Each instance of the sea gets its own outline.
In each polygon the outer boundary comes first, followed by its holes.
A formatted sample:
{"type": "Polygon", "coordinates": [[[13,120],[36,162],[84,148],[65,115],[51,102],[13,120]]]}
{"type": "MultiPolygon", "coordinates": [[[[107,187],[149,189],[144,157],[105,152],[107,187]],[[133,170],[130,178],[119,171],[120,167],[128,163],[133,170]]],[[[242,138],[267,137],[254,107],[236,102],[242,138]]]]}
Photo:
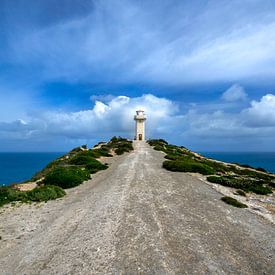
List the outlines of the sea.
{"type": "Polygon", "coordinates": [[[269,172],[274,173],[275,173],[275,152],[198,152],[202,155],[206,157],[226,162],[231,163],[236,163],[244,165],[248,165],[255,168],[263,168],[269,172]]]}
{"type": "Polygon", "coordinates": [[[0,186],[5,185],[9,185],[13,183],[19,183],[27,180],[31,178],[35,173],[43,168],[51,161],[65,154],[62,152],[55,152],[23,153],[8,153],[0,153],[0,186]]]}
{"type": "MultiPolygon", "coordinates": [[[[27,180],[31,178],[35,173],[43,168],[51,161],[65,154],[62,152],[43,152],[41,153],[0,153],[0,186],[5,185],[9,185],[12,183],[19,183],[27,180]]],[[[246,164],[256,168],[260,167],[265,169],[270,172],[275,173],[275,152],[270,153],[268,152],[261,153],[233,152],[198,152],[206,157],[232,163],[246,164]]]]}

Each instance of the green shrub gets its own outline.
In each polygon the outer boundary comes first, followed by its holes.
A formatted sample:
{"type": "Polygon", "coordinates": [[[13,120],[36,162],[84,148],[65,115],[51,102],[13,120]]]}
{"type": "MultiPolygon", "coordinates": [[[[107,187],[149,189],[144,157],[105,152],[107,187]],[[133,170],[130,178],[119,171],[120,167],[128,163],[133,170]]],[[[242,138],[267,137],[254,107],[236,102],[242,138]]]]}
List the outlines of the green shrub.
{"type": "Polygon", "coordinates": [[[221,185],[228,186],[229,179],[225,177],[217,176],[208,176],[207,179],[209,182],[216,183],[221,185]]]}
{"type": "Polygon", "coordinates": [[[247,205],[244,204],[231,197],[227,196],[223,197],[222,196],[221,200],[230,205],[235,206],[233,207],[243,208],[247,208],[247,205]]]}
{"type": "Polygon", "coordinates": [[[21,192],[12,188],[7,186],[8,187],[0,187],[0,206],[1,206],[10,202],[15,201],[21,201],[26,199],[26,195],[25,192],[21,192]]]}
{"type": "Polygon", "coordinates": [[[69,162],[70,164],[77,165],[84,165],[88,164],[91,160],[94,160],[94,157],[93,150],[88,150],[90,151],[84,151],[79,153],[72,158],[69,162]]]}
{"type": "Polygon", "coordinates": [[[168,142],[163,139],[151,139],[147,141],[150,146],[154,146],[159,145],[163,146],[164,145],[168,145],[168,142]]]}
{"type": "Polygon", "coordinates": [[[163,163],[163,167],[168,170],[170,171],[185,172],[192,172],[199,173],[205,175],[209,175],[215,173],[215,171],[210,167],[204,164],[190,160],[184,159],[177,159],[179,160],[165,161],[163,163]]]}
{"type": "Polygon", "coordinates": [[[120,142],[116,144],[113,146],[115,149],[115,153],[118,155],[120,155],[126,152],[130,152],[130,151],[134,150],[132,143],[133,142],[126,141],[128,142],[123,141],[125,142],[120,142]]]}
{"type": "Polygon", "coordinates": [[[102,164],[102,163],[94,159],[90,160],[88,164],[85,165],[85,168],[92,174],[98,172],[98,171],[107,169],[109,167],[105,164],[102,164]]]}
{"type": "Polygon", "coordinates": [[[128,140],[119,136],[119,137],[114,136],[114,137],[111,138],[110,143],[127,142],[130,142],[128,140]]]}
{"type": "Polygon", "coordinates": [[[102,156],[107,157],[112,157],[112,156],[109,152],[109,151],[106,147],[102,147],[104,148],[94,149],[93,148],[92,152],[95,158],[98,158],[102,156]]]}
{"type": "Polygon", "coordinates": [[[163,146],[159,145],[156,145],[152,148],[155,150],[160,151],[164,151],[165,153],[165,148],[163,146]]]}
{"type": "Polygon", "coordinates": [[[261,172],[267,173],[267,172],[264,168],[260,167],[256,168],[251,166],[247,164],[243,164],[235,163],[236,164],[239,166],[246,168],[254,169],[261,172]]]}
{"type": "Polygon", "coordinates": [[[165,144],[169,144],[168,143],[166,140],[162,139],[158,139],[158,142],[165,144]]]}
{"type": "Polygon", "coordinates": [[[173,153],[169,153],[164,157],[167,159],[172,160],[176,160],[180,158],[180,155],[173,153]]]}
{"type": "Polygon", "coordinates": [[[63,197],[66,194],[64,190],[61,188],[57,186],[51,185],[45,185],[47,186],[37,187],[30,191],[26,192],[26,194],[27,200],[32,201],[45,201],[52,200],[63,197]]]}
{"type": "Polygon", "coordinates": [[[216,183],[225,186],[240,189],[246,192],[252,192],[258,194],[265,195],[271,193],[272,193],[272,191],[270,187],[266,186],[266,182],[252,179],[248,178],[244,178],[228,176],[210,176],[206,179],[210,182],[216,183]]]}
{"type": "Polygon", "coordinates": [[[94,150],[89,151],[83,152],[79,154],[72,158],[70,162],[71,164],[84,166],[90,173],[95,173],[100,170],[103,170],[108,168],[108,166],[103,164],[97,160],[93,157],[94,150]]]}
{"type": "Polygon", "coordinates": [[[255,185],[252,185],[245,190],[258,194],[262,195],[266,195],[272,193],[272,189],[271,188],[267,186],[259,185],[253,184],[255,185]]]}
{"type": "Polygon", "coordinates": [[[202,160],[201,162],[207,165],[213,169],[217,172],[221,172],[224,173],[228,171],[229,170],[227,166],[222,163],[216,162],[217,161],[206,160],[202,160]]]}
{"type": "Polygon", "coordinates": [[[268,173],[267,170],[261,167],[259,167],[257,168],[255,169],[261,172],[268,173]]]}
{"type": "Polygon", "coordinates": [[[46,175],[44,181],[43,181],[45,185],[55,185],[65,189],[65,188],[69,188],[74,187],[81,184],[84,181],[89,179],[90,178],[90,174],[86,169],[82,170],[81,168],[73,167],[57,167],[46,175]]]}
{"type": "Polygon", "coordinates": [[[253,167],[247,164],[244,164],[234,163],[242,167],[247,168],[253,168],[253,167]]]}
{"type": "Polygon", "coordinates": [[[102,141],[100,142],[99,142],[92,147],[96,147],[100,145],[101,145],[101,146],[105,144],[107,142],[102,141]]]}
{"type": "Polygon", "coordinates": [[[239,189],[237,190],[236,190],[235,194],[242,196],[246,196],[246,194],[243,190],[239,189]]]}
{"type": "Polygon", "coordinates": [[[36,187],[35,189],[28,191],[25,192],[16,190],[10,187],[1,187],[0,190],[0,206],[2,206],[5,204],[12,202],[19,201],[23,202],[36,201],[36,202],[52,200],[62,197],[66,194],[64,190],[57,186],[52,186],[48,186],[36,187]]]}
{"type": "Polygon", "coordinates": [[[74,154],[80,152],[82,152],[83,151],[81,146],[74,148],[68,153],[70,154],[74,154]]]}
{"type": "Polygon", "coordinates": [[[43,177],[50,171],[56,167],[57,167],[63,163],[63,161],[59,159],[55,159],[57,160],[54,160],[47,164],[46,167],[45,167],[41,170],[37,172],[32,176],[31,181],[34,181],[42,178],[43,177]]]}
{"type": "Polygon", "coordinates": [[[117,155],[121,155],[126,151],[122,148],[117,148],[116,150],[115,148],[115,152],[117,155]]]}
{"type": "Polygon", "coordinates": [[[241,169],[236,172],[240,175],[242,175],[256,179],[270,181],[274,179],[275,179],[275,177],[272,175],[270,175],[258,172],[254,170],[245,169],[241,169]]]}

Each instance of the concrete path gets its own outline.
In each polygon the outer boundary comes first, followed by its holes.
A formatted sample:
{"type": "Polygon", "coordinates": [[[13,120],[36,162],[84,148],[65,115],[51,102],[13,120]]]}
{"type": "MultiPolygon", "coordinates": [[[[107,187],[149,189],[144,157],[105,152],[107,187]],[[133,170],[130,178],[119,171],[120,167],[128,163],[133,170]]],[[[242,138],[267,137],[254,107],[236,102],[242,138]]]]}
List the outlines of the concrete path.
{"type": "Polygon", "coordinates": [[[155,151],[144,142],[135,143],[135,152],[112,159],[110,168],[93,176],[93,179],[76,188],[69,190],[67,197],[46,203],[2,208],[0,217],[0,274],[275,274],[274,248],[275,232],[274,228],[269,222],[245,209],[234,208],[220,201],[221,195],[193,176],[182,173],[172,173],[161,168],[163,153],[155,151]]]}

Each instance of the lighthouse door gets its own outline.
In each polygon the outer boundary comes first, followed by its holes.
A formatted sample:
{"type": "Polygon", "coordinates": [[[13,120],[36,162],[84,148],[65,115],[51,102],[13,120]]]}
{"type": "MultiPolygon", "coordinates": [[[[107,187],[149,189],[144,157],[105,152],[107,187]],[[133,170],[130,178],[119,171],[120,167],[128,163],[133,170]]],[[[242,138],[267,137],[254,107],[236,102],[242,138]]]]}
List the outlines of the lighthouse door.
{"type": "Polygon", "coordinates": [[[142,134],[139,134],[139,140],[142,140],[142,134]]]}

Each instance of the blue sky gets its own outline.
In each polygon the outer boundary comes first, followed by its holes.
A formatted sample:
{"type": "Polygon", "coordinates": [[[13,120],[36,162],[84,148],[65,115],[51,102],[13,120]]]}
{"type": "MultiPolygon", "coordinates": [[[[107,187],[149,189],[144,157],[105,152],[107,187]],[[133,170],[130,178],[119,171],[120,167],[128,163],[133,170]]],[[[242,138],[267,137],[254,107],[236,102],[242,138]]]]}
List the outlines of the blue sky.
{"type": "Polygon", "coordinates": [[[147,1],[37,0],[0,0],[0,151],[65,151],[84,143],[91,145],[100,140],[106,140],[115,134],[131,138],[135,135],[133,116],[136,108],[144,108],[147,114],[147,136],[152,138],[161,137],[172,143],[183,145],[198,151],[275,151],[275,2],[271,0],[213,1],[159,1],[147,1]]]}

